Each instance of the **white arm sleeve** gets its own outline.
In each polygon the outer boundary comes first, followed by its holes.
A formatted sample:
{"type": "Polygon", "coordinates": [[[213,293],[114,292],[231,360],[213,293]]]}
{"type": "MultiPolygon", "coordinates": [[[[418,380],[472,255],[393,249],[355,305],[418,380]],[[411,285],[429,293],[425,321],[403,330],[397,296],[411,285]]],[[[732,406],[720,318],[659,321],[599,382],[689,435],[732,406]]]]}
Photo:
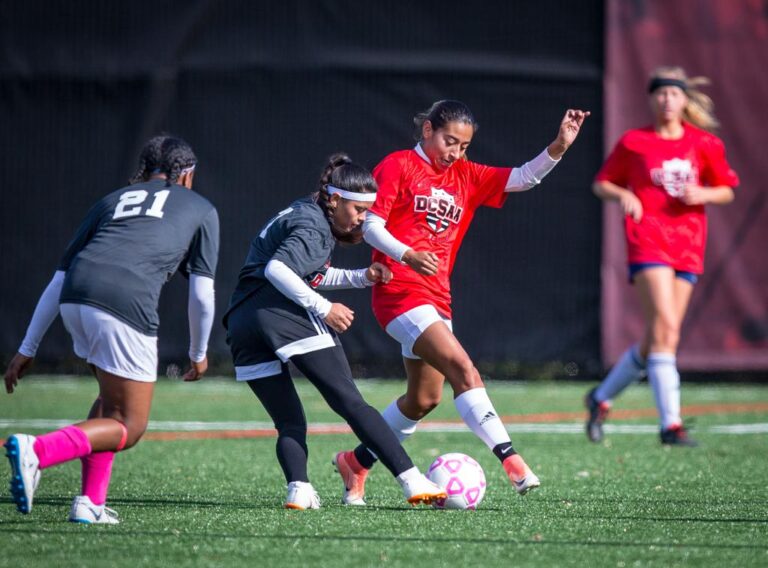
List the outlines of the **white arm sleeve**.
{"type": "Polygon", "coordinates": [[[363,236],[365,241],[371,246],[382,252],[397,261],[402,263],[402,258],[406,251],[411,248],[398,240],[386,229],[385,220],[381,217],[368,211],[363,226],[363,236]]]}
{"type": "Polygon", "coordinates": [[[265,268],[265,276],[273,286],[289,299],[304,308],[324,319],[331,310],[332,303],[328,300],[313,290],[291,269],[283,262],[274,259],[269,261],[265,268]]]}
{"type": "Polygon", "coordinates": [[[524,191],[530,189],[541,182],[544,177],[559,163],[560,159],[556,160],[551,157],[546,149],[534,158],[518,168],[514,168],[511,172],[505,188],[505,192],[513,192],[524,191]]]}
{"type": "Polygon", "coordinates": [[[330,267],[327,271],[323,280],[317,289],[327,290],[357,288],[364,288],[376,284],[370,281],[366,276],[367,268],[359,269],[342,269],[330,267]]]}
{"type": "Polygon", "coordinates": [[[55,319],[59,312],[59,300],[65,276],[65,271],[56,271],[53,277],[42,294],[35,309],[22,343],[18,351],[23,355],[29,357],[34,357],[41,341],[48,329],[55,319]]]}
{"type": "Polygon", "coordinates": [[[200,362],[206,357],[208,343],[214,319],[215,303],[214,280],[206,276],[190,274],[189,283],[188,316],[189,321],[190,339],[189,358],[195,362],[200,362]]]}

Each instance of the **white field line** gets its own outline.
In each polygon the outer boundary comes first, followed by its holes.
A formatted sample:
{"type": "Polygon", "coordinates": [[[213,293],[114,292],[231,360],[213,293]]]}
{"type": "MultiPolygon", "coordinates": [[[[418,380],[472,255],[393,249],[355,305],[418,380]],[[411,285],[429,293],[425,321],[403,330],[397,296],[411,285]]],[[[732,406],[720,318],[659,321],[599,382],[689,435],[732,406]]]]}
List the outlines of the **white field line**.
{"type": "MultiPolygon", "coordinates": [[[[272,423],[252,421],[150,421],[148,431],[240,431],[269,430],[273,429],[272,423]]],[[[507,429],[512,433],[566,434],[584,435],[584,424],[580,423],[522,423],[508,424],[507,429]]],[[[46,430],[57,429],[80,421],[83,419],[0,419],[0,428],[16,429],[20,431],[29,430],[46,430]]],[[[753,424],[739,424],[721,425],[704,428],[697,428],[698,431],[715,434],[768,434],[768,423],[755,423],[753,424]]],[[[649,424],[605,424],[605,432],[612,434],[637,434],[658,433],[658,426],[649,424]]],[[[419,431],[438,433],[469,432],[468,428],[462,423],[430,421],[419,425],[419,431]]],[[[309,423],[309,433],[343,433],[350,432],[349,426],[342,423],[309,423]]]]}

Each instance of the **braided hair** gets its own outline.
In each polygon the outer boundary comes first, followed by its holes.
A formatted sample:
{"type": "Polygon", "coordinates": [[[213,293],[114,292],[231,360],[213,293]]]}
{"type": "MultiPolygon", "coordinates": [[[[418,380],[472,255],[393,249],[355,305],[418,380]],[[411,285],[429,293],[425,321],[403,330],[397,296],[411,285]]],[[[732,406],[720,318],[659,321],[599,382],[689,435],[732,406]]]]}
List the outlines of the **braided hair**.
{"type": "Polygon", "coordinates": [[[141,151],[139,157],[139,164],[137,169],[133,176],[129,179],[129,183],[133,184],[148,181],[150,177],[159,167],[162,157],[162,145],[170,136],[162,134],[151,138],[146,142],[141,151]]]}
{"type": "Polygon", "coordinates": [[[161,158],[157,170],[166,175],[166,187],[177,182],[183,171],[197,165],[197,159],[192,149],[187,142],[180,138],[172,137],[168,136],[161,144],[161,158]]]}
{"type": "Polygon", "coordinates": [[[333,218],[335,207],[331,204],[327,186],[331,185],[351,192],[362,193],[375,193],[378,187],[374,178],[368,170],[352,162],[351,158],[346,153],[340,152],[331,156],[320,177],[317,189],[313,196],[314,200],[323,211],[331,227],[332,232],[337,241],[343,244],[356,244],[362,241],[362,226],[350,232],[341,231],[335,227],[333,218]]]}

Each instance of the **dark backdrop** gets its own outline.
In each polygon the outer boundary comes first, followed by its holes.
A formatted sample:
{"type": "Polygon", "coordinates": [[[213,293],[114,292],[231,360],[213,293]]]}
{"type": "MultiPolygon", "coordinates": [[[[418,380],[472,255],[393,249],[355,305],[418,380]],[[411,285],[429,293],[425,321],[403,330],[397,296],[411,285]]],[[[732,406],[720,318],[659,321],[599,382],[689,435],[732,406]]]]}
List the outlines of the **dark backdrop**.
{"type": "MultiPolygon", "coordinates": [[[[217,283],[217,318],[223,313],[251,238],[268,218],[295,198],[312,190],[327,156],[340,148],[370,168],[389,152],[412,146],[412,116],[438,98],[458,98],[470,105],[482,126],[470,151],[472,160],[495,165],[518,165],[537,154],[555,136],[559,120],[567,106],[593,110],[578,143],[539,189],[510,197],[504,209],[480,211],[459,255],[453,278],[456,333],[481,368],[497,377],[519,376],[527,366],[546,363],[553,374],[583,374],[599,367],[599,332],[601,207],[588,188],[602,157],[602,2],[541,0],[536,2],[489,1],[475,7],[461,1],[377,2],[293,0],[274,2],[222,1],[50,1],[0,2],[0,187],[3,205],[0,214],[1,303],[0,351],[6,359],[17,349],[38,296],[52,275],[60,255],[90,205],[102,195],[123,185],[134,169],[138,151],[147,137],[164,130],[187,138],[200,158],[195,189],[216,203],[221,217],[222,244],[217,283]]],[[[402,374],[398,346],[379,329],[370,311],[368,292],[353,291],[333,294],[356,311],[356,323],[342,340],[359,374],[402,374]]],[[[186,282],[178,276],[166,287],[161,300],[160,356],[163,363],[184,363],[187,349],[186,282]]],[[[40,348],[38,363],[65,369],[75,360],[59,319],[40,348]]],[[[216,323],[210,355],[225,373],[231,368],[222,328],[216,323]]],[[[361,267],[369,261],[369,248],[338,250],[335,265],[361,267]]]]}

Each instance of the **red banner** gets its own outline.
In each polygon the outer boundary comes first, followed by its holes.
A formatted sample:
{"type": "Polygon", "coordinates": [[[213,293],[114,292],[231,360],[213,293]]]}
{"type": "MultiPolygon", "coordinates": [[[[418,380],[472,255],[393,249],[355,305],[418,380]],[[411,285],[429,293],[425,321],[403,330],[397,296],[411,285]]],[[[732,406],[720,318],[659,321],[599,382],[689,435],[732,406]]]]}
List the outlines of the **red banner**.
{"type": "MultiPolygon", "coordinates": [[[[722,128],[716,133],[725,141],[729,161],[742,180],[734,203],[724,207],[708,207],[709,233],[705,272],[696,287],[683,328],[678,360],[682,370],[768,370],[768,207],[766,191],[768,173],[768,2],[761,0],[608,0],[606,17],[605,132],[606,154],[625,130],[651,123],[646,88],[649,72],[661,65],[680,65],[692,76],[707,75],[713,84],[703,89],[713,98],[722,128]]],[[[603,246],[602,351],[605,365],[612,365],[630,344],[639,340],[644,328],[636,295],[627,281],[626,255],[621,214],[616,203],[605,205],[603,246]]]]}

